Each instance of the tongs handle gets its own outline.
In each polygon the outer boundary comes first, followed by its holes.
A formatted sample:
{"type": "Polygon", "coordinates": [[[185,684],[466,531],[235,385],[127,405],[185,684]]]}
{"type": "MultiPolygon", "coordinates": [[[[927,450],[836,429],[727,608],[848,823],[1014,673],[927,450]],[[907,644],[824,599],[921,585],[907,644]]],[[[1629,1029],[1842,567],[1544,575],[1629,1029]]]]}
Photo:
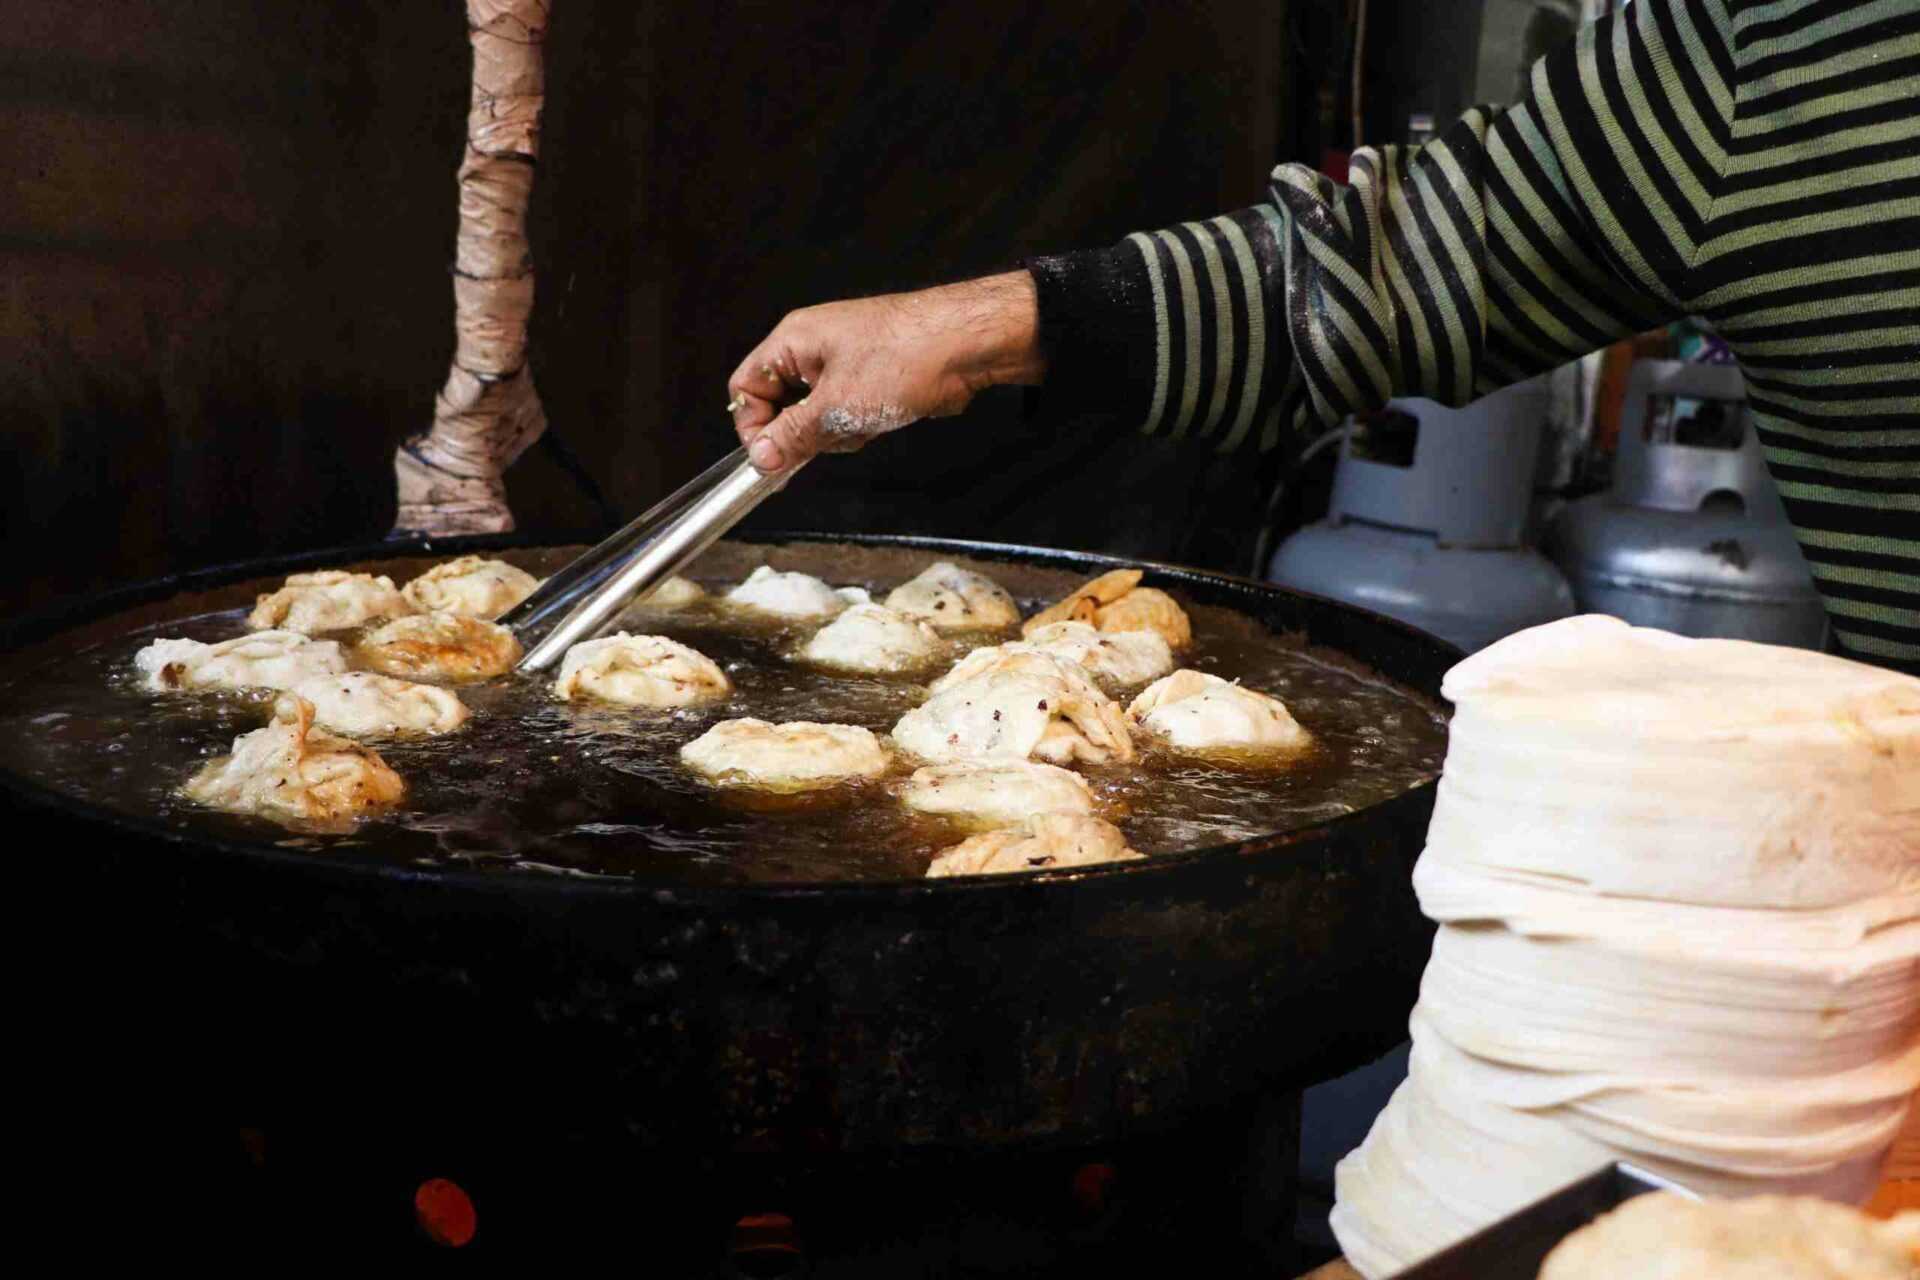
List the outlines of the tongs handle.
{"type": "MultiPolygon", "coordinates": [[[[529,650],[517,668],[534,673],[552,667],[574,644],[602,635],[632,598],[647,593],[671,575],[682,570],[770,495],[782,488],[798,467],[771,474],[760,473],[739,449],[720,465],[733,461],[733,468],[654,532],[642,531],[636,547],[542,639],[529,650]]],[[[716,466],[658,506],[670,508],[678,498],[721,469],[716,466]]],[[[645,521],[645,516],[608,542],[634,541],[631,532],[645,521]]],[[[598,547],[583,560],[599,555],[609,561],[626,550],[618,546],[603,553],[598,547]]],[[[585,572],[594,572],[599,566],[590,564],[585,572]]]]}
{"type": "Polygon", "coordinates": [[[567,607],[616,570],[620,559],[656,525],[673,516],[732,472],[747,458],[744,446],[723,458],[614,533],[546,579],[520,603],[495,619],[498,624],[517,630],[532,627],[559,610],[567,607]]]}

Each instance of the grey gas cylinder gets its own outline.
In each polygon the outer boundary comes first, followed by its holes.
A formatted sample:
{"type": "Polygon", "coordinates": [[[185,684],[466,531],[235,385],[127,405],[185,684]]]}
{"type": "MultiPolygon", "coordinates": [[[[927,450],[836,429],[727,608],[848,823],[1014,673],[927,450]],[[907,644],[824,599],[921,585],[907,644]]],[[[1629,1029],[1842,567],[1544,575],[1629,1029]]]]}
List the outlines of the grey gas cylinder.
{"type": "Polygon", "coordinates": [[[1457,411],[1418,397],[1390,400],[1385,413],[1350,426],[1342,443],[1327,517],[1294,533],[1275,550],[1266,577],[1283,585],[1359,605],[1412,624],[1470,652],[1518,630],[1571,615],[1574,595],[1560,571],[1524,541],[1548,389],[1538,379],[1498,392],[1457,411]]]}
{"type": "Polygon", "coordinates": [[[1581,608],[1689,636],[1734,638],[1811,648],[1823,647],[1827,624],[1825,610],[1768,472],[1745,403],[1745,383],[1737,368],[1642,360],[1630,371],[1611,491],[1568,504],[1550,524],[1546,547],[1571,582],[1581,608]]]}

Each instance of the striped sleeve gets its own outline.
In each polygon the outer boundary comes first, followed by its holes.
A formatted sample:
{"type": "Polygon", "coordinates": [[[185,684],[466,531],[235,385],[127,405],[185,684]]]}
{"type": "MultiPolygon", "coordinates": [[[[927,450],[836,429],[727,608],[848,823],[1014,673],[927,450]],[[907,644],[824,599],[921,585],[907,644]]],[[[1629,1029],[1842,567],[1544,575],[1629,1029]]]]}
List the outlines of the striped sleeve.
{"type": "Polygon", "coordinates": [[[1585,29],[1577,40],[1535,66],[1527,99],[1502,113],[1477,108],[1421,149],[1390,147],[1356,151],[1345,187],[1297,164],[1274,170],[1265,204],[1129,238],[1105,250],[1033,260],[1050,381],[1076,402],[1146,433],[1204,440],[1220,449],[1269,448],[1395,395],[1423,395],[1455,406],[1687,313],[1681,291],[1717,188],[1732,108],[1723,37],[1701,1],[1636,4],[1585,29]]]}
{"type": "Polygon", "coordinates": [[[1759,441],[1830,617],[1838,648],[1855,658],[1920,673],[1920,5],[1910,0],[1828,0],[1759,4],[1734,2],[1732,35],[1738,108],[1725,181],[1690,276],[1693,302],[1730,344],[1742,366],[1759,441]]]}

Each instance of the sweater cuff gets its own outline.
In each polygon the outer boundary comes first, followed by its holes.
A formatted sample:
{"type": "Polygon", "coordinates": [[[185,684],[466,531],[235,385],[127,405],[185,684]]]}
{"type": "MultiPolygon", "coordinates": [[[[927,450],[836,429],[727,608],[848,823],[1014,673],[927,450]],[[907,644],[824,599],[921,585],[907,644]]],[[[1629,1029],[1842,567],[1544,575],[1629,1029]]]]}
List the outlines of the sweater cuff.
{"type": "Polygon", "coordinates": [[[1108,248],[1032,258],[1021,264],[1031,273],[1037,289],[1040,345],[1047,362],[1046,378],[1037,400],[1036,410],[1045,417],[1119,416],[1143,424],[1151,404],[1155,375],[1156,323],[1147,266],[1139,248],[1129,240],[1108,248]]]}

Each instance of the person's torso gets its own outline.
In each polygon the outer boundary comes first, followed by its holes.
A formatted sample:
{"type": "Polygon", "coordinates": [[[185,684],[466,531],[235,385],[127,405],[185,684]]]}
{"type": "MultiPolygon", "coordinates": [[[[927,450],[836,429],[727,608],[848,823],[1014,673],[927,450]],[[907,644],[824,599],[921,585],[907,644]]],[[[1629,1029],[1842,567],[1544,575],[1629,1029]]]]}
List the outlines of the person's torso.
{"type": "Polygon", "coordinates": [[[1920,664],[1920,2],[1822,2],[1733,6],[1735,68],[1730,149],[1688,277],[1688,300],[1726,339],[1742,365],[1761,443],[1845,649],[1872,659],[1920,664]]]}

